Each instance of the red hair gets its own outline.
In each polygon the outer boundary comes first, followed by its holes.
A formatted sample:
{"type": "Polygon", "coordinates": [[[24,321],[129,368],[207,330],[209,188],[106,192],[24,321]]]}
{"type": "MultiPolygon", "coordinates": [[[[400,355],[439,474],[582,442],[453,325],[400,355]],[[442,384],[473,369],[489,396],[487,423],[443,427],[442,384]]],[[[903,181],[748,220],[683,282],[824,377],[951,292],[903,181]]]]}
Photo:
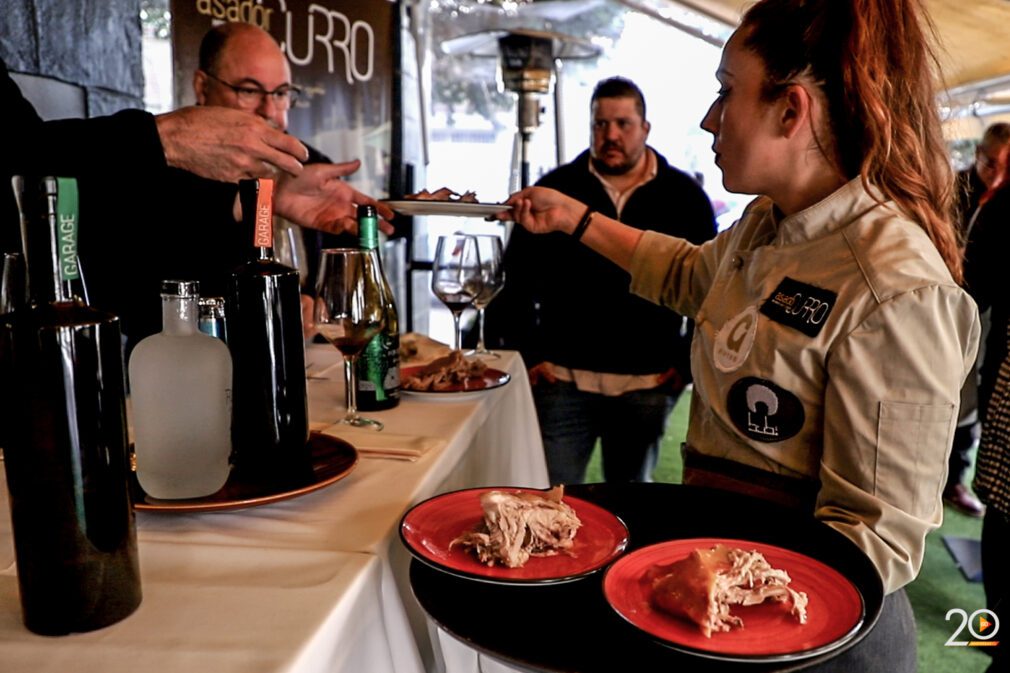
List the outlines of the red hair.
{"type": "Polygon", "coordinates": [[[743,43],[763,60],[767,74],[763,95],[771,100],[802,78],[819,88],[826,101],[831,141],[820,146],[848,180],[859,175],[866,186],[874,186],[924,229],[958,283],[963,278],[962,261],[954,221],[954,177],[949,163],[936,104],[935,75],[940,71],[933,47],[935,32],[920,0],[761,0],[745,13],[741,26],[749,31],[743,43]]]}

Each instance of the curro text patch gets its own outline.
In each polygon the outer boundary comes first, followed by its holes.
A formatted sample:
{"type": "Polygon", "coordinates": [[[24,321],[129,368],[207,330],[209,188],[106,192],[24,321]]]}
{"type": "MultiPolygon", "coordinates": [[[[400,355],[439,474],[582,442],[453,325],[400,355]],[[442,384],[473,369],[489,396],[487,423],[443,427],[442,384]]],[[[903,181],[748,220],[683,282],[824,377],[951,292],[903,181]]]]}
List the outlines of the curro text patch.
{"type": "Polygon", "coordinates": [[[762,305],[759,311],[774,321],[795,329],[811,337],[817,336],[823,327],[838,297],[835,292],[811,285],[786,277],[782,281],[762,305]]]}

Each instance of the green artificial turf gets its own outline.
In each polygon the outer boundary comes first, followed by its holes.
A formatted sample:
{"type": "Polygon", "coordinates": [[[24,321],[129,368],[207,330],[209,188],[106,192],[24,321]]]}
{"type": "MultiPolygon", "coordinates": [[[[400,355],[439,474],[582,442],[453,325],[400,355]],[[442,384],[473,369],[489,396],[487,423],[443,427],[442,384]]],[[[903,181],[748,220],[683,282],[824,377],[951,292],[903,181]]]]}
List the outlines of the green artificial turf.
{"type": "MultiPolygon", "coordinates": [[[[990,659],[977,648],[944,646],[959,623],[959,617],[947,622],[946,616],[949,609],[958,608],[965,610],[969,615],[977,609],[985,607],[982,583],[969,583],[963,576],[944,545],[941,536],[950,535],[978,539],[981,531],[981,520],[966,517],[946,507],[943,525],[928,536],[924,561],[919,577],[906,588],[916,616],[918,635],[918,656],[920,673],[984,673],[990,659]]],[[[654,478],[659,482],[679,483],[681,479],[680,447],[686,435],[690,395],[685,394],[681,398],[669,420],[654,478]]],[[[593,482],[603,480],[598,446],[587,469],[586,481],[593,482]]],[[[961,639],[971,639],[965,630],[961,635],[961,639]]]]}

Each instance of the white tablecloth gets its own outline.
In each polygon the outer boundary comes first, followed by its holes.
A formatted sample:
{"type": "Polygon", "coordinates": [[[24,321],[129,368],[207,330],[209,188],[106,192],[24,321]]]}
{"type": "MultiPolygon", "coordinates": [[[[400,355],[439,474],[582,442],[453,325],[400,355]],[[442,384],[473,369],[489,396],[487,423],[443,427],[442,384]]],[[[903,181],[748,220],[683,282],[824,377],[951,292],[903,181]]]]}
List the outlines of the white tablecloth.
{"type": "MultiPolygon", "coordinates": [[[[536,417],[522,360],[513,352],[491,364],[512,374],[510,384],[465,401],[453,402],[406,396],[396,409],[368,414],[384,421],[387,433],[432,438],[434,447],[414,462],[364,457],[350,475],[330,487],[295,499],[238,511],[196,514],[138,512],[138,534],[145,599],[136,613],[122,622],[94,633],[52,638],[34,636],[21,625],[8,513],[0,511],[0,669],[6,673],[150,671],[204,671],[245,673],[250,671],[415,673],[442,668],[428,636],[428,625],[410,592],[407,574],[409,556],[398,537],[398,520],[409,506],[438,493],[469,486],[494,485],[548,486],[548,482],[536,417]]],[[[309,379],[310,416],[314,423],[331,423],[343,415],[342,370],[332,367],[329,380],[309,379]]],[[[307,353],[311,371],[320,371],[337,358],[334,348],[313,345],[307,353]]],[[[0,508],[6,510],[6,488],[0,508]]]]}

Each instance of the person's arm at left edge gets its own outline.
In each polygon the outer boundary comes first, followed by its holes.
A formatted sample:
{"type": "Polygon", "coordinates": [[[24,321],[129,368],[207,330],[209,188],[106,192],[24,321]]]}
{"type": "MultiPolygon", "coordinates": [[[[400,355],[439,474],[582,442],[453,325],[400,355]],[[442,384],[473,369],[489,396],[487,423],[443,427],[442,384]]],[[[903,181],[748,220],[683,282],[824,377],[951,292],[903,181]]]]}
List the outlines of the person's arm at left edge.
{"type": "Polygon", "coordinates": [[[91,118],[41,121],[4,68],[2,87],[3,105],[13,104],[17,111],[16,126],[10,130],[7,163],[15,170],[34,172],[44,171],[79,176],[89,174],[99,176],[104,172],[133,174],[139,180],[151,180],[159,169],[169,166],[178,167],[211,179],[234,182],[241,178],[271,176],[278,170],[293,174],[302,171],[300,160],[308,154],[300,142],[270,127],[262,119],[224,108],[188,108],[156,116],[139,109],[124,110],[111,115],[91,118]]]}

